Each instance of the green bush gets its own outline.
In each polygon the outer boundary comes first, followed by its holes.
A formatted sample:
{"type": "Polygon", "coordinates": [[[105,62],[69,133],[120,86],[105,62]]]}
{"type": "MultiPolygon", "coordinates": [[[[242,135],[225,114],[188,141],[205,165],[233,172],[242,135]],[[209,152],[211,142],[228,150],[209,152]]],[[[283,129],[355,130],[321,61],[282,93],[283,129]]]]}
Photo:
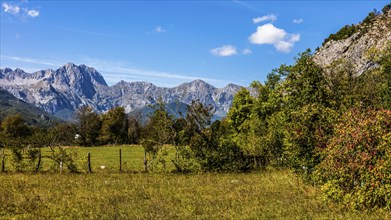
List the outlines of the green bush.
{"type": "Polygon", "coordinates": [[[382,11],[384,14],[389,13],[387,12],[391,10],[391,3],[386,5],[385,5],[382,10],[382,11]]]}
{"type": "Polygon", "coordinates": [[[292,113],[292,121],[288,124],[288,128],[286,131],[284,155],[290,165],[296,173],[303,174],[303,177],[309,177],[315,166],[320,163],[322,153],[326,147],[327,141],[332,134],[334,120],[335,122],[336,114],[332,109],[323,107],[324,106],[314,104],[304,106],[299,110],[292,113]]]}
{"type": "Polygon", "coordinates": [[[63,172],[61,171],[66,168],[72,173],[79,173],[79,171],[75,161],[77,158],[77,148],[56,147],[51,147],[51,156],[48,157],[54,162],[52,168],[52,170],[63,172]]]}
{"type": "Polygon", "coordinates": [[[330,34],[328,38],[325,39],[322,45],[323,45],[332,40],[336,41],[346,39],[353,35],[355,33],[359,30],[358,27],[352,24],[353,25],[347,25],[341,28],[338,32],[334,34],[330,34]]]}
{"type": "Polygon", "coordinates": [[[195,157],[194,153],[189,146],[177,146],[176,149],[176,158],[172,161],[175,167],[177,172],[183,173],[187,173],[200,172],[201,170],[201,166],[200,164],[195,157]]]}
{"type": "Polygon", "coordinates": [[[322,185],[322,189],[328,198],[356,209],[384,208],[391,211],[391,122],[391,110],[370,110],[363,112],[353,109],[342,116],[340,124],[336,126],[334,135],[331,139],[326,150],[327,154],[324,159],[316,168],[315,177],[322,185]]]}
{"type": "Polygon", "coordinates": [[[36,172],[40,170],[41,169],[41,165],[42,163],[40,153],[41,155],[40,149],[27,147],[28,148],[12,148],[11,151],[11,164],[13,171],[20,172],[36,172]]]}

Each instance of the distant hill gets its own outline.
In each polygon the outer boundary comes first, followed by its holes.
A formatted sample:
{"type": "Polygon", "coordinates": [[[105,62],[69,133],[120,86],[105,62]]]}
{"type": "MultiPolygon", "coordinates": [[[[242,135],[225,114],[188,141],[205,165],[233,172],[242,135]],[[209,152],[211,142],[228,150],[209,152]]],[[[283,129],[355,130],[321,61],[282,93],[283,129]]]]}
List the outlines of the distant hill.
{"type": "Polygon", "coordinates": [[[201,80],[196,80],[171,88],[158,87],[149,82],[128,82],[122,81],[112,86],[107,85],[102,75],[93,68],[82,65],[78,66],[72,63],[68,63],[56,70],[47,69],[32,73],[27,73],[20,69],[13,69],[8,68],[0,69],[0,87],[9,92],[16,97],[40,108],[63,119],[69,120],[73,116],[75,111],[82,106],[87,105],[91,106],[98,112],[102,113],[114,107],[121,106],[125,108],[126,114],[154,103],[161,98],[165,103],[182,102],[180,103],[190,104],[192,100],[197,100],[206,105],[212,105],[217,111],[220,117],[226,114],[232,103],[233,97],[241,88],[241,86],[230,84],[223,88],[217,88],[201,80]]]}
{"type": "MultiPolygon", "coordinates": [[[[188,104],[183,103],[171,102],[173,103],[169,103],[165,104],[165,110],[171,115],[175,118],[178,118],[182,116],[186,116],[188,104]]],[[[129,113],[129,115],[141,117],[142,122],[146,122],[147,121],[149,116],[151,116],[154,112],[154,108],[152,106],[148,105],[149,106],[145,106],[139,109],[137,109],[129,113]]]]}
{"type": "MultiPolygon", "coordinates": [[[[187,109],[189,105],[179,102],[173,102],[165,104],[165,110],[171,115],[175,118],[186,117],[187,113],[187,109]]],[[[149,119],[147,118],[154,113],[154,109],[150,106],[146,106],[144,107],[136,110],[129,113],[129,115],[138,116],[140,116],[143,122],[145,122],[149,119]]],[[[211,121],[221,120],[225,115],[224,113],[218,112],[214,112],[214,114],[211,121]]]]}
{"type": "Polygon", "coordinates": [[[0,118],[1,122],[5,118],[10,115],[19,114],[26,120],[27,124],[36,126],[41,127],[49,127],[57,123],[61,122],[61,120],[33,105],[25,102],[25,101],[18,99],[5,90],[0,89],[0,118]]]}

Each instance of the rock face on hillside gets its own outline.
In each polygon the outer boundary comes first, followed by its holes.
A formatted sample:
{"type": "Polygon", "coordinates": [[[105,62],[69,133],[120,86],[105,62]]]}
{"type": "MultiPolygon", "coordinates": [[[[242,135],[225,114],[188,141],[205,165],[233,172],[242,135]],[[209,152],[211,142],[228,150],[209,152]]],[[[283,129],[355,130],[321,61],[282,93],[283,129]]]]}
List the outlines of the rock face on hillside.
{"type": "Polygon", "coordinates": [[[0,88],[0,121],[4,120],[7,117],[11,115],[18,114],[22,116],[29,125],[33,125],[41,127],[49,127],[61,122],[61,120],[57,119],[52,115],[33,105],[18,99],[8,92],[0,88]]]}
{"type": "Polygon", "coordinates": [[[375,49],[380,51],[386,47],[391,41],[391,11],[376,16],[373,20],[368,23],[361,22],[355,26],[357,29],[356,33],[345,39],[339,40],[331,40],[324,44],[314,55],[314,61],[323,67],[326,67],[330,65],[336,60],[343,59],[351,63],[357,76],[369,69],[376,67],[376,64],[369,59],[367,50],[371,49],[375,49]]]}
{"type": "Polygon", "coordinates": [[[147,82],[128,82],[122,81],[110,87],[106,83],[102,75],[93,68],[82,65],[79,66],[69,63],[56,70],[44,70],[29,74],[20,69],[13,70],[8,68],[0,69],[0,87],[8,91],[17,98],[33,104],[38,107],[63,119],[68,119],[72,117],[75,110],[84,105],[89,105],[99,112],[103,112],[117,106],[123,106],[127,113],[144,107],[155,102],[160,98],[166,103],[175,102],[190,104],[192,100],[200,100],[203,104],[212,105],[219,116],[224,116],[227,112],[232,103],[234,94],[242,87],[232,84],[230,84],[221,89],[216,88],[209,84],[201,80],[196,80],[192,82],[183,84],[173,88],[165,88],[159,87],[147,82]]]}

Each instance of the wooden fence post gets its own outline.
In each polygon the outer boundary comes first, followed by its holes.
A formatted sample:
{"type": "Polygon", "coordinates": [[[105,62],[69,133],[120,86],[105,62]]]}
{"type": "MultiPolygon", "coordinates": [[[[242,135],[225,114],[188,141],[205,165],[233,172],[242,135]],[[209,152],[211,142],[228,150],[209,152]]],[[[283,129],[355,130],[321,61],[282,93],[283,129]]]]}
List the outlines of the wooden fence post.
{"type": "Polygon", "coordinates": [[[41,157],[42,157],[41,153],[41,149],[39,149],[39,153],[38,162],[36,167],[35,172],[38,172],[41,164],[41,157]]]}
{"type": "Polygon", "coordinates": [[[88,161],[87,159],[88,171],[90,173],[92,173],[91,164],[91,156],[89,152],[88,155],[88,161]]]}
{"type": "Polygon", "coordinates": [[[119,152],[119,170],[121,173],[122,169],[122,151],[120,147],[119,152]]]}
{"type": "Polygon", "coordinates": [[[147,157],[147,153],[145,149],[144,151],[144,167],[146,174],[148,171],[148,165],[147,167],[148,162],[147,157]]]}
{"type": "Polygon", "coordinates": [[[5,172],[5,153],[3,153],[2,162],[1,168],[2,172],[5,172]]]}

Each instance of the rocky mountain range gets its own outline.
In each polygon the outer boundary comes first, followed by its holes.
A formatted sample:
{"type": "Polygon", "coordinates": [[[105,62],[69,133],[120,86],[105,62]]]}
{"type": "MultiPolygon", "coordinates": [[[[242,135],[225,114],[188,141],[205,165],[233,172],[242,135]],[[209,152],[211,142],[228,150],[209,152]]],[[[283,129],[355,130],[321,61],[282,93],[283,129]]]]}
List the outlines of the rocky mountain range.
{"type": "Polygon", "coordinates": [[[27,73],[20,69],[9,69],[11,68],[0,69],[0,88],[4,89],[17,98],[29,103],[31,103],[40,108],[63,119],[72,119],[75,110],[84,105],[92,106],[97,112],[104,112],[114,107],[123,106],[128,113],[154,103],[161,98],[165,103],[178,102],[186,104],[190,104],[192,100],[199,100],[204,104],[214,106],[216,117],[221,117],[225,115],[230,107],[235,93],[241,89],[239,85],[230,84],[223,88],[217,88],[201,80],[196,80],[189,83],[185,83],[173,88],[167,88],[159,87],[147,82],[128,82],[122,81],[112,86],[108,86],[101,74],[93,68],[83,65],[76,65],[72,63],[68,63],[56,70],[49,69],[38,71],[34,73],[27,73]]]}

